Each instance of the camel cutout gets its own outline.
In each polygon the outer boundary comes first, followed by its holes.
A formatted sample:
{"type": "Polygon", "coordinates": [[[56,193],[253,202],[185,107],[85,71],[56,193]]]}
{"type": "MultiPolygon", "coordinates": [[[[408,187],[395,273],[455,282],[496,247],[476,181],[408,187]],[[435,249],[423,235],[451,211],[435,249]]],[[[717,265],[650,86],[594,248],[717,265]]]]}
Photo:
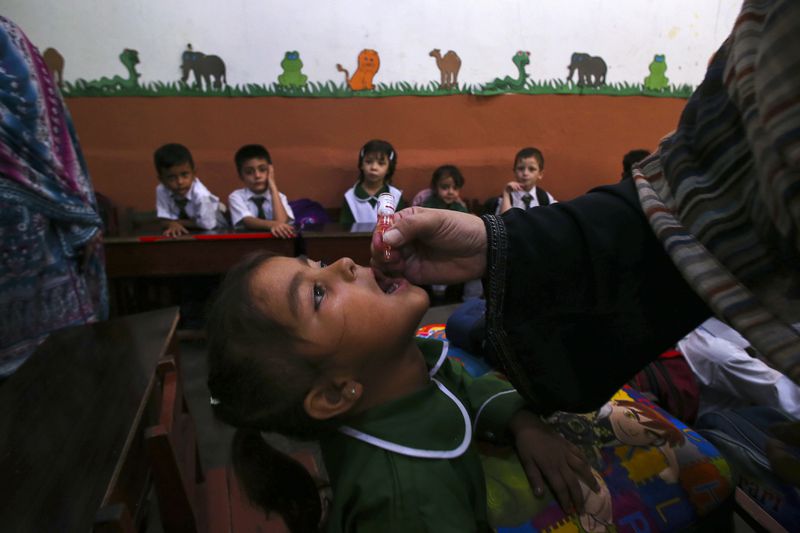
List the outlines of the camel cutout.
{"type": "Polygon", "coordinates": [[[449,89],[458,88],[458,76],[461,66],[461,59],[455,52],[450,50],[442,57],[440,49],[433,49],[428,55],[436,59],[437,66],[440,71],[440,89],[449,89]]]}

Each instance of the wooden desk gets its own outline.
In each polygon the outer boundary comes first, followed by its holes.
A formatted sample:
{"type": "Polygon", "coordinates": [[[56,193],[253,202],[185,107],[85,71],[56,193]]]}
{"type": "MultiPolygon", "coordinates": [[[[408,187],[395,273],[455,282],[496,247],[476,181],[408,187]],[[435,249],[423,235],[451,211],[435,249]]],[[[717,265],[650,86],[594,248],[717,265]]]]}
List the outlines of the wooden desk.
{"type": "Polygon", "coordinates": [[[373,224],[349,226],[327,224],[304,228],[295,239],[279,239],[264,233],[240,232],[218,232],[196,233],[184,238],[172,239],[152,234],[109,237],[104,238],[107,277],[109,284],[111,316],[118,316],[181,303],[180,288],[197,282],[192,280],[177,282],[175,278],[183,276],[219,276],[225,273],[248,253],[260,250],[267,250],[279,255],[292,257],[303,253],[314,259],[322,259],[332,262],[342,257],[350,257],[360,264],[368,265],[370,257],[369,248],[373,224]]]}
{"type": "Polygon", "coordinates": [[[368,264],[370,257],[369,250],[371,235],[374,224],[358,224],[353,227],[332,223],[305,227],[295,239],[278,239],[264,233],[233,232],[205,233],[194,234],[185,238],[171,239],[152,234],[110,237],[104,239],[107,275],[109,279],[132,277],[162,277],[190,275],[223,274],[246,254],[258,250],[267,250],[282,256],[294,256],[303,253],[315,259],[321,258],[331,261],[344,257],[350,257],[360,264],[368,264]]]}
{"type": "Polygon", "coordinates": [[[304,249],[304,253],[309,257],[316,260],[322,259],[331,262],[343,257],[349,257],[361,265],[369,265],[370,257],[370,243],[375,224],[355,224],[351,226],[346,226],[336,223],[310,226],[303,229],[302,234],[304,249]]]}
{"type": "Polygon", "coordinates": [[[154,422],[155,411],[149,403],[154,396],[154,370],[159,359],[172,350],[178,309],[170,308],[69,329],[53,333],[0,389],[0,530],[11,532],[57,532],[90,531],[100,505],[124,502],[134,517],[141,514],[147,472],[142,441],[142,426],[154,422]],[[138,464],[137,452],[143,462],[138,464]]]}
{"type": "Polygon", "coordinates": [[[297,253],[298,239],[279,239],[264,233],[202,233],[180,238],[165,238],[159,235],[141,235],[110,237],[104,239],[107,275],[109,279],[128,277],[147,277],[216,274],[224,273],[248,253],[259,250],[267,250],[279,255],[293,256],[297,253]]]}

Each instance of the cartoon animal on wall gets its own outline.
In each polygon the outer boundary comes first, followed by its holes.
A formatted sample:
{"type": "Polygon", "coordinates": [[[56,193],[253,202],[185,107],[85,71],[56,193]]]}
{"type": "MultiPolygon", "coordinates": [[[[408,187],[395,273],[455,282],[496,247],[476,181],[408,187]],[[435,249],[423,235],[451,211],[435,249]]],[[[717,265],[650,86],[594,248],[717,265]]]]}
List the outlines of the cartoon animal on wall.
{"type": "Polygon", "coordinates": [[[226,74],[226,67],[224,62],[218,55],[207,55],[201,52],[194,51],[191,44],[187,44],[187,50],[182,53],[182,62],[181,66],[182,74],[181,81],[185,83],[188,79],[190,72],[194,72],[195,85],[202,90],[211,90],[211,80],[213,77],[213,88],[218,90],[221,89],[223,84],[227,85],[226,74]],[[205,89],[201,81],[201,80],[205,82],[205,89]]]}
{"type": "Polygon", "coordinates": [[[526,51],[519,51],[512,57],[512,61],[518,69],[518,75],[516,79],[509,76],[501,79],[497,78],[491,82],[483,86],[483,91],[519,90],[523,88],[528,76],[525,68],[530,62],[530,52],[526,51]]]}
{"type": "Polygon", "coordinates": [[[337,70],[344,73],[346,82],[350,89],[355,91],[370,90],[374,89],[373,80],[380,67],[380,60],[379,55],[375,50],[365,49],[358,54],[358,66],[352,77],[349,76],[348,70],[344,69],[340,63],[336,65],[337,70]]]}
{"type": "Polygon", "coordinates": [[[54,48],[50,47],[43,52],[43,58],[47,67],[58,86],[62,88],[63,82],[64,57],[54,48]]]}
{"type": "Polygon", "coordinates": [[[435,58],[437,66],[440,71],[440,89],[458,88],[458,76],[461,66],[461,59],[454,51],[450,50],[442,57],[440,49],[433,49],[428,55],[435,58]]]}
{"type": "Polygon", "coordinates": [[[646,76],[644,80],[644,89],[660,91],[666,89],[669,85],[669,80],[666,76],[667,65],[663,54],[656,54],[649,66],[650,75],[646,76]]]}
{"type": "Polygon", "coordinates": [[[297,51],[286,51],[283,59],[280,64],[283,71],[278,77],[278,84],[284,87],[303,87],[307,82],[307,76],[301,73],[303,64],[297,51]]]}
{"type": "Polygon", "coordinates": [[[587,53],[572,53],[570,64],[566,67],[570,70],[566,82],[571,82],[576,69],[578,73],[578,77],[577,86],[598,87],[606,83],[607,66],[604,60],[598,56],[592,56],[587,53]]]}
{"type": "Polygon", "coordinates": [[[135,88],[139,86],[138,82],[140,75],[136,69],[136,65],[140,63],[137,50],[125,48],[118,57],[128,72],[128,78],[124,78],[118,75],[111,77],[103,77],[98,80],[94,80],[84,83],[85,87],[91,89],[98,89],[104,91],[119,89],[124,89],[135,88]]]}

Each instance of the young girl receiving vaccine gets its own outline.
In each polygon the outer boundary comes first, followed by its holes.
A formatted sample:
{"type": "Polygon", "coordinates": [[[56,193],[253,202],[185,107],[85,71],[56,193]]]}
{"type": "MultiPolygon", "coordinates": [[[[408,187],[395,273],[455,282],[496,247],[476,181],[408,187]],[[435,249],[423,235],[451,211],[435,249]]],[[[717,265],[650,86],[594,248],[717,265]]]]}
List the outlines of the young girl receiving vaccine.
{"type": "Polygon", "coordinates": [[[209,387],[217,416],[238,428],[233,442],[234,468],[248,495],[257,505],[280,512],[293,531],[310,531],[319,528],[320,506],[316,485],[302,467],[268,445],[259,432],[277,432],[296,439],[319,440],[333,490],[333,501],[328,513],[326,531],[489,531],[484,475],[473,440],[515,444],[536,494],[544,493],[543,475],[566,510],[582,507],[584,499],[578,477],[594,488],[598,485],[579,451],[524,408],[523,402],[507,381],[491,374],[474,379],[446,357],[446,345],[440,341],[415,338],[414,333],[429,303],[425,291],[402,280],[376,280],[373,271],[344,258],[329,266],[303,258],[276,257],[262,254],[248,257],[228,274],[209,316],[209,387]]]}
{"type": "Polygon", "coordinates": [[[382,140],[371,140],[360,149],[358,162],[359,176],[357,183],[345,192],[339,220],[341,224],[364,223],[375,223],[377,218],[377,203],[380,193],[391,193],[395,200],[396,209],[400,210],[407,206],[402,197],[402,191],[391,185],[392,178],[397,164],[397,154],[391,144],[382,140]]]}

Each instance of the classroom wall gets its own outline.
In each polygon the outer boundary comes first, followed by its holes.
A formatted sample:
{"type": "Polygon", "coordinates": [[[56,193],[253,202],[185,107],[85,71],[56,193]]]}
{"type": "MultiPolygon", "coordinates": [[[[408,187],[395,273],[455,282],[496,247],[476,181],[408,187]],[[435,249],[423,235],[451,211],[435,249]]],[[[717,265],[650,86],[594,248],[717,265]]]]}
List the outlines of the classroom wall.
{"type": "Polygon", "coordinates": [[[484,199],[499,192],[512,175],[513,156],[520,147],[534,144],[544,151],[546,162],[544,186],[559,199],[569,199],[596,185],[618,181],[623,153],[634,148],[654,149],[662,136],[674,128],[686,100],[663,98],[551,95],[503,95],[494,97],[454,96],[443,98],[406,97],[369,99],[194,98],[70,98],[67,102],[72,113],[96,189],[110,197],[120,208],[153,209],[156,181],[152,163],[152,150],[161,144],[174,141],[185,143],[193,152],[201,179],[214,192],[223,197],[239,186],[232,157],[239,145],[253,142],[264,143],[272,153],[279,187],[292,199],[311,197],[329,208],[341,205],[341,193],[356,180],[358,151],[363,142],[377,136],[394,143],[399,157],[395,183],[410,197],[429,182],[434,167],[450,162],[462,167],[466,180],[464,197],[484,199]]]}
{"type": "Polygon", "coordinates": [[[596,185],[618,180],[623,153],[633,148],[655,148],[660,137],[674,128],[685,100],[664,95],[685,95],[701,81],[707,60],[728,33],[742,0],[559,0],[453,0],[388,2],[381,0],[299,0],[291,2],[188,0],[4,0],[2,14],[17,22],[39,48],[56,47],[64,58],[64,94],[87,95],[73,89],[80,78],[100,88],[97,97],[67,97],[95,186],[121,208],[152,209],[156,182],[150,155],[163,142],[182,142],[194,152],[200,178],[222,198],[238,185],[231,157],[242,143],[264,143],[273,153],[280,188],[292,199],[311,196],[330,208],[340,205],[342,192],[355,181],[357,150],[368,138],[381,137],[393,142],[400,156],[395,183],[410,197],[427,184],[434,167],[448,162],[461,166],[467,180],[464,197],[482,199],[498,193],[510,178],[513,154],[524,145],[537,145],[547,155],[544,186],[560,199],[569,199],[596,185]],[[185,96],[185,88],[175,89],[188,43],[196,50],[218,55],[225,60],[231,94],[275,94],[285,52],[297,50],[314,97],[185,96]],[[565,85],[568,62],[573,51],[601,56],[608,66],[606,96],[562,94],[583,89],[565,85]],[[462,58],[457,95],[423,96],[394,95],[391,85],[410,83],[431,95],[440,78],[436,62],[428,53],[433,49],[455,50],[462,58]],[[369,97],[351,92],[335,64],[340,63],[353,73],[358,52],[366,47],[379,51],[382,63],[374,81],[382,88],[369,97]],[[485,96],[488,81],[517,74],[511,59],[519,49],[531,53],[524,93],[485,96]],[[655,55],[664,55],[670,87],[649,91],[654,97],[624,95],[645,93],[645,80],[655,55]],[[137,49],[139,78],[132,81],[118,57],[124,48],[137,49]],[[325,97],[318,84],[336,84],[337,98],[325,97]],[[260,86],[258,91],[247,93],[248,83],[260,86]],[[176,89],[183,97],[164,96],[176,89]]]}

